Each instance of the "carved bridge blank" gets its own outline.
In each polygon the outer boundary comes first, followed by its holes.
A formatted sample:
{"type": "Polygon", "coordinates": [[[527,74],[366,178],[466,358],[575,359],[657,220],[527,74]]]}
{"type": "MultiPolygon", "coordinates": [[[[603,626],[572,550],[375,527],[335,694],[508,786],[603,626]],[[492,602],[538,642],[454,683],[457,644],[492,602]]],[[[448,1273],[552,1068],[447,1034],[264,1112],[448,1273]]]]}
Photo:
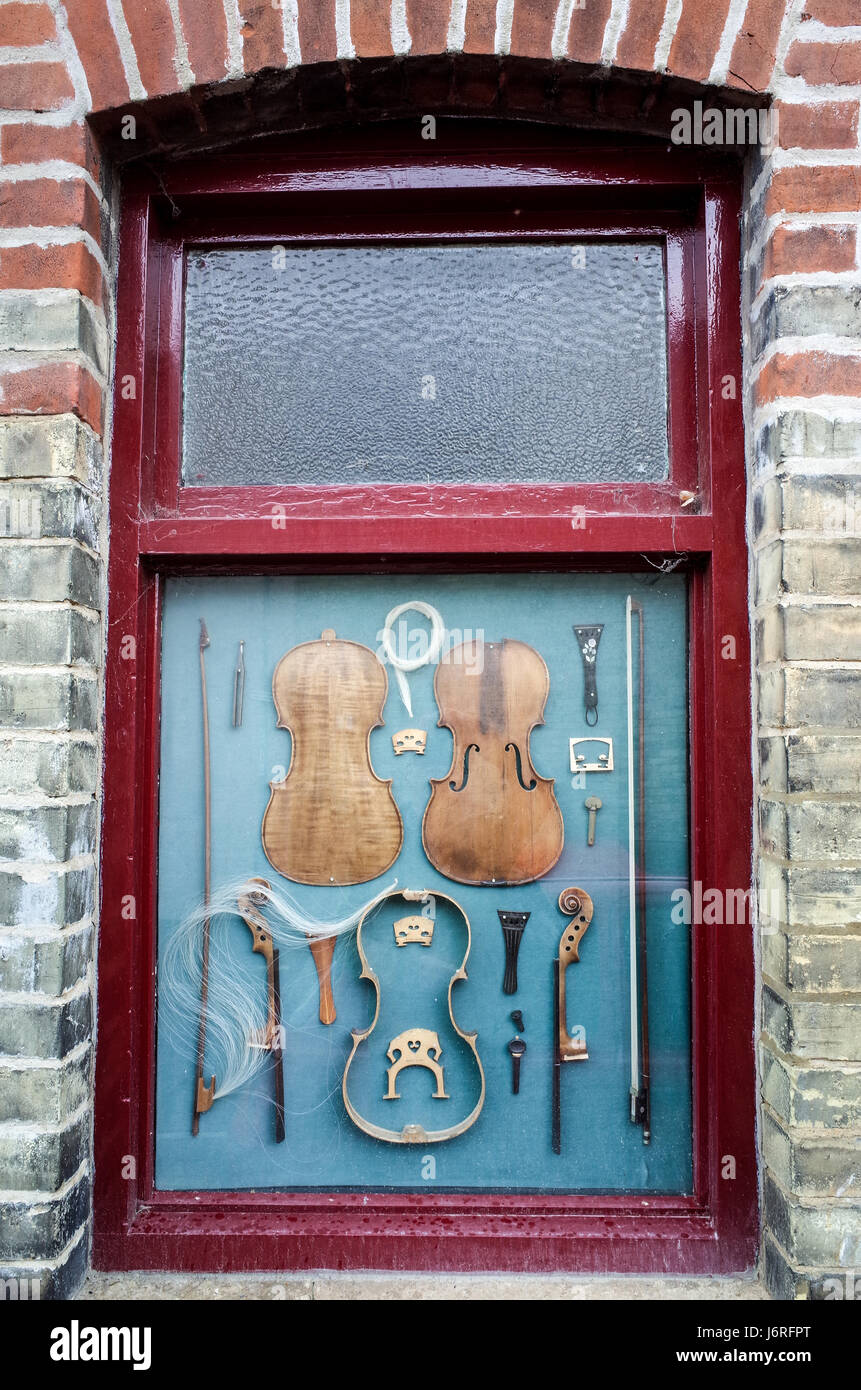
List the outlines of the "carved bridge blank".
{"type": "Polygon", "coordinates": [[[396,1087],[396,1079],[400,1072],[408,1067],[421,1066],[431,1070],[437,1083],[432,1098],[449,1099],[444,1087],[444,1077],[443,1068],[439,1061],[442,1051],[437,1032],[419,1028],[405,1031],[392,1040],[387,1050],[387,1055],[392,1065],[387,1069],[388,1087],[384,1099],[401,1099],[396,1087]]]}

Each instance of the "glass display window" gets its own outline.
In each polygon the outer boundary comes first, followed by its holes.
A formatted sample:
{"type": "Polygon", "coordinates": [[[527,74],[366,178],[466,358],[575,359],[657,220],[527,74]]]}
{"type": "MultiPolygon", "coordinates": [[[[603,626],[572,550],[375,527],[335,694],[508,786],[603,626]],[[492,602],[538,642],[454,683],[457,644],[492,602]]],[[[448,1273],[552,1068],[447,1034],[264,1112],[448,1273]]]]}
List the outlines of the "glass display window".
{"type": "Polygon", "coordinates": [[[749,1265],[756,1249],[752,923],[701,906],[745,897],[750,882],[750,713],[738,312],[737,167],[699,153],[576,143],[570,133],[461,124],[445,154],[416,154],[404,132],[305,137],[275,149],[133,173],[124,184],[111,509],[94,1260],[101,1268],[393,1268],[731,1271],[749,1265]]]}

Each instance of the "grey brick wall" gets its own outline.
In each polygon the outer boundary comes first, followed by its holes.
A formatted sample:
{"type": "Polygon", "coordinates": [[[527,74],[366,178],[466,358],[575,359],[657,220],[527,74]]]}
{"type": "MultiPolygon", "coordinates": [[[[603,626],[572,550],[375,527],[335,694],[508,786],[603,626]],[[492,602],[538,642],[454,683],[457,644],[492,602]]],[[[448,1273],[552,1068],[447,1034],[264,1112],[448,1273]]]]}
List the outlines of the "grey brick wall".
{"type": "MultiPolygon", "coordinates": [[[[861,275],[857,270],[835,278],[842,283],[774,287],[745,309],[752,316],[746,342],[750,392],[749,437],[757,763],[757,873],[773,916],[762,923],[760,1032],[763,1255],[767,1283],[776,1297],[844,1298],[861,1264],[861,678],[861,420],[851,403],[813,400],[757,408],[753,397],[758,366],[783,340],[814,336],[827,346],[860,331],[861,275]]],[[[751,244],[761,236],[761,224],[752,216],[746,227],[751,244]]]]}
{"type": "MultiPolygon", "coordinates": [[[[97,793],[100,771],[102,550],[101,445],[85,423],[70,415],[0,420],[0,562],[3,578],[0,600],[0,1279],[19,1279],[21,1296],[64,1297],[75,1289],[87,1267],[91,1186],[94,913],[96,903],[97,793]]],[[[46,345],[105,354],[104,340],[79,305],[51,303],[43,320],[38,296],[0,297],[0,331],[21,333],[41,351],[46,345]]]]}

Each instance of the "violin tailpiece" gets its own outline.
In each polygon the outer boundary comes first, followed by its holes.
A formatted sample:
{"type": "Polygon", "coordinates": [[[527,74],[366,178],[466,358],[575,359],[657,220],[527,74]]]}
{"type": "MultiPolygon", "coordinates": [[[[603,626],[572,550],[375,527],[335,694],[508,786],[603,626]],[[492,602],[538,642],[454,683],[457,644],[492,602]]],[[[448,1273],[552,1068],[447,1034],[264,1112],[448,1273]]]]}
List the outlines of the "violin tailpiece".
{"type": "Polygon", "coordinates": [[[504,994],[509,995],[516,993],[518,987],[517,974],[517,965],[520,946],[524,930],[531,914],[527,912],[497,910],[503,933],[505,949],[505,969],[502,989],[504,994]]]}
{"type": "Polygon", "coordinates": [[[574,625],[573,629],[583,661],[584,671],[584,697],[585,719],[587,725],[594,726],[598,720],[598,698],[596,672],[597,668],[597,652],[603,629],[603,624],[585,626],[574,625]]]}

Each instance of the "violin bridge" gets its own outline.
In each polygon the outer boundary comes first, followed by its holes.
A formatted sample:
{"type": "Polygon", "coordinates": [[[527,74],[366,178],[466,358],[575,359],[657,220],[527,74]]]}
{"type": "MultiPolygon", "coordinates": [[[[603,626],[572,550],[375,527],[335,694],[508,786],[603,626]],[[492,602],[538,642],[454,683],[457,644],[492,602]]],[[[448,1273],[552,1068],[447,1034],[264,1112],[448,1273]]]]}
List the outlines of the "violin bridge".
{"type": "Polygon", "coordinates": [[[442,1053],[439,1037],[434,1030],[416,1028],[406,1030],[391,1041],[387,1050],[387,1055],[391,1064],[387,1069],[387,1089],[383,1098],[395,1100],[400,1099],[396,1084],[399,1073],[407,1067],[424,1067],[432,1073],[436,1083],[432,1098],[449,1099],[444,1086],[444,1069],[439,1059],[442,1053]]]}
{"type": "Polygon", "coordinates": [[[392,735],[392,742],[395,755],[399,755],[409,752],[424,755],[427,741],[427,732],[421,729],[409,728],[392,735]]]}
{"type": "Polygon", "coordinates": [[[393,925],[395,940],[398,947],[402,947],[410,943],[414,943],[427,947],[432,944],[434,929],[434,919],[421,915],[411,915],[396,920],[393,925]]]}

